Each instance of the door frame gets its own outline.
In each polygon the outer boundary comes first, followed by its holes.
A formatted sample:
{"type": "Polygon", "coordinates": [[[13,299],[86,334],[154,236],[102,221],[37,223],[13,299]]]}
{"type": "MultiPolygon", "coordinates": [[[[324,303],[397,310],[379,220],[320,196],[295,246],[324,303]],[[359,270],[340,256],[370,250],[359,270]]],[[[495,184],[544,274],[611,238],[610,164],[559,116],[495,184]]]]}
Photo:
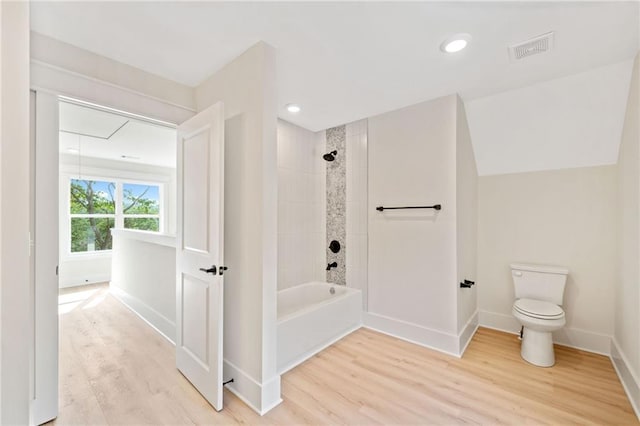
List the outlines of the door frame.
{"type": "Polygon", "coordinates": [[[33,104],[31,108],[30,126],[32,131],[31,140],[30,200],[32,208],[30,216],[30,245],[31,259],[30,283],[33,307],[33,338],[30,359],[31,378],[30,383],[30,422],[39,424],[57,417],[59,384],[58,379],[59,340],[58,329],[58,259],[59,232],[58,225],[58,151],[58,97],[47,93],[32,91],[30,97],[33,104]],[[55,158],[55,162],[48,159],[55,158]]]}
{"type": "MultiPolygon", "coordinates": [[[[33,410],[41,410],[35,402],[38,390],[36,384],[39,380],[36,375],[40,369],[36,369],[37,361],[36,351],[37,339],[42,337],[50,343],[40,342],[39,346],[43,348],[50,346],[53,341],[56,347],[54,351],[45,349],[42,350],[55,354],[55,364],[52,359],[49,364],[55,365],[55,375],[50,371],[46,380],[55,391],[55,416],[58,416],[58,395],[60,387],[58,372],[59,349],[58,338],[59,321],[58,310],[58,299],[59,283],[57,279],[55,289],[47,288],[45,299],[47,303],[55,305],[55,319],[52,323],[51,330],[39,336],[36,330],[36,301],[41,294],[42,290],[36,286],[35,279],[38,269],[34,260],[29,262],[29,279],[30,294],[29,307],[32,318],[31,339],[29,353],[29,413],[30,425],[36,421],[33,410]],[[55,328],[55,338],[51,337],[53,328],[55,328]]],[[[56,106],[62,100],[67,100],[101,109],[176,128],[178,124],[161,119],[157,119],[150,116],[127,112],[126,107],[122,109],[111,106],[103,105],[100,100],[88,99],[82,96],[70,96],[57,90],[52,90],[32,85],[30,91],[34,93],[36,102],[39,94],[55,98],[56,106]]],[[[49,230],[58,236],[55,242],[57,258],[55,265],[59,265],[59,222],[58,218],[59,206],[59,179],[57,175],[54,183],[56,188],[52,195],[53,200],[41,199],[35,190],[35,185],[31,187],[29,196],[32,209],[33,220],[30,220],[30,243],[37,240],[37,232],[32,227],[37,216],[44,210],[53,209],[56,218],[49,230]]],[[[34,149],[29,166],[29,177],[34,180],[37,172],[35,158],[40,157],[42,161],[42,165],[48,168],[54,167],[58,171],[59,163],[59,144],[57,132],[54,136],[47,136],[55,138],[55,155],[47,156],[35,139],[29,142],[34,149]]],[[[36,139],[38,123],[43,119],[41,110],[39,119],[37,112],[30,119],[30,130],[36,129],[36,139]]],[[[167,105],[172,104],[162,102],[140,93],[139,96],[167,105]]],[[[192,116],[197,112],[176,106],[171,107],[189,111],[192,116]]],[[[55,119],[56,125],[60,116],[56,113],[55,119]]]]}

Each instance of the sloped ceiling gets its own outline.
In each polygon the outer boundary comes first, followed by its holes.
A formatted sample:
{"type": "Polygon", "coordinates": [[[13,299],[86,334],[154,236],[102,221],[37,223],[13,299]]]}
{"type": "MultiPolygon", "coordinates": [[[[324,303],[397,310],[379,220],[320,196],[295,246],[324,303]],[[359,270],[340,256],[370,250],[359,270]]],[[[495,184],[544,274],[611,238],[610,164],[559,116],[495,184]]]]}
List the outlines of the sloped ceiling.
{"type": "Polygon", "coordinates": [[[616,164],[630,83],[633,60],[612,65],[498,94],[469,101],[465,103],[479,175],[489,175],[616,164]]]}

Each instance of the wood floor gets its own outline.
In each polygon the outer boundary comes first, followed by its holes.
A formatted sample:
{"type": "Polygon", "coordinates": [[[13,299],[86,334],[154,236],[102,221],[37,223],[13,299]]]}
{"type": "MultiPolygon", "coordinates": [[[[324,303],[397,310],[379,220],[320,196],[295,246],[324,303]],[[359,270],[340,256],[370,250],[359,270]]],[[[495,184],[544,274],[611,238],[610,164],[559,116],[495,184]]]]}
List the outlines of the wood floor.
{"type": "Polygon", "coordinates": [[[537,368],[526,363],[519,357],[519,342],[516,336],[480,328],[463,357],[458,359],[365,329],[353,333],[282,377],[283,403],[261,418],[232,394],[225,390],[223,411],[216,413],[176,370],[172,345],[111,296],[105,286],[82,288],[82,298],[67,290],[62,297],[72,301],[62,305],[60,344],[60,414],[54,425],[126,425],[151,424],[156,425],[225,424],[309,425],[340,424],[364,425],[437,424],[551,424],[555,425],[576,424],[621,425],[638,423],[609,359],[605,357],[563,347],[556,347],[557,364],[551,368],[537,368]]]}

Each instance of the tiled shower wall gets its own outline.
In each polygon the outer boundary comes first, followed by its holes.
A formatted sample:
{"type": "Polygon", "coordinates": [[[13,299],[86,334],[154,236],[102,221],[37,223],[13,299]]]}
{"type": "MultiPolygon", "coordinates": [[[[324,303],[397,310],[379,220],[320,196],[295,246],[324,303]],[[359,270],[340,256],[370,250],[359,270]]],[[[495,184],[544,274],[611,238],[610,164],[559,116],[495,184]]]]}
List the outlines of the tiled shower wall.
{"type": "Polygon", "coordinates": [[[361,289],[366,309],[367,270],[367,121],[363,120],[315,133],[279,119],[278,126],[278,289],[283,289],[309,281],[326,281],[361,289]],[[332,239],[337,239],[343,246],[338,254],[330,253],[328,246],[332,239]],[[321,157],[334,149],[338,151],[335,161],[327,162],[321,157]],[[338,262],[338,268],[325,272],[326,264],[334,261],[338,262]]]}
{"type": "Polygon", "coordinates": [[[326,225],[326,257],[327,263],[337,262],[337,266],[326,272],[327,281],[341,285],[346,285],[346,253],[347,249],[346,228],[346,170],[347,166],[346,137],[346,125],[326,129],[326,148],[327,152],[337,151],[334,161],[327,162],[326,167],[326,225]],[[328,248],[333,239],[340,243],[341,249],[338,253],[334,253],[328,248]]]}
{"type": "Polygon", "coordinates": [[[346,125],[346,157],[347,161],[346,172],[346,244],[348,248],[346,252],[346,281],[348,286],[362,290],[363,294],[363,308],[367,308],[367,233],[368,223],[367,200],[368,181],[367,166],[367,120],[361,120],[346,125]]]}
{"type": "Polygon", "coordinates": [[[325,178],[325,162],[321,156],[326,153],[324,132],[315,133],[286,122],[279,119],[277,128],[278,165],[278,290],[311,281],[325,281],[326,256],[325,247],[326,224],[325,219],[325,199],[326,195],[325,178]]]}
{"type": "Polygon", "coordinates": [[[327,281],[363,290],[363,302],[366,309],[367,291],[367,150],[367,120],[362,120],[327,130],[326,151],[338,150],[336,160],[327,164],[327,262],[337,261],[339,267],[327,273],[327,281]],[[328,250],[328,245],[332,239],[336,239],[342,244],[341,253],[335,254],[328,250]]]}

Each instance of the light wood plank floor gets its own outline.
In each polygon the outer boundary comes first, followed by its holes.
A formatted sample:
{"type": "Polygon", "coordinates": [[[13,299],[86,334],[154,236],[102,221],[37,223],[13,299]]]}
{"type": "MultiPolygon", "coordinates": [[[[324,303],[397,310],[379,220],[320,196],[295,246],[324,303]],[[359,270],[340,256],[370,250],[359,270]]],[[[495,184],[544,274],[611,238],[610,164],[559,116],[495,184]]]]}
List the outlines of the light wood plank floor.
{"type": "Polygon", "coordinates": [[[365,329],[357,331],[283,376],[282,381],[283,403],[263,417],[257,415],[230,392],[225,391],[223,412],[216,413],[174,368],[173,346],[111,296],[105,286],[92,286],[75,293],[68,290],[61,296],[66,302],[61,307],[60,373],[60,414],[54,425],[223,424],[311,425],[330,424],[372,425],[377,424],[555,424],[593,424],[606,425],[639,424],[608,358],[564,347],[556,347],[557,365],[548,369],[533,367],[519,357],[519,342],[516,336],[480,328],[463,358],[458,359],[365,329]]]}

